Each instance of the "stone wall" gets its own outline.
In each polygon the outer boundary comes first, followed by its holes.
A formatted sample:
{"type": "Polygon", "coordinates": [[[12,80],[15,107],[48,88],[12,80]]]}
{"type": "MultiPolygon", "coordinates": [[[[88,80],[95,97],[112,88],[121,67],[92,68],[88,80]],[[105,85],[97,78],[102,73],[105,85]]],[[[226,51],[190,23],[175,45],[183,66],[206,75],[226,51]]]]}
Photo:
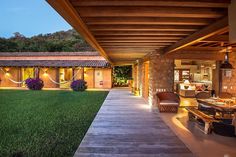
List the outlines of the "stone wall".
{"type": "Polygon", "coordinates": [[[226,73],[226,72],[221,70],[220,74],[222,77],[221,91],[223,92],[227,92],[232,93],[235,97],[236,95],[236,53],[234,52],[230,54],[229,57],[230,62],[233,66],[234,68],[231,72],[231,78],[229,75],[227,78],[226,73]]]}
{"type": "Polygon", "coordinates": [[[143,91],[142,93],[143,89],[143,61],[141,60],[140,59],[138,63],[137,67],[138,65],[137,69],[138,73],[137,72],[138,77],[137,80],[137,84],[139,91],[140,96],[142,96],[143,91]]]}
{"type": "Polygon", "coordinates": [[[153,54],[153,55],[150,56],[149,65],[149,88],[149,103],[153,105],[156,105],[156,98],[155,96],[156,92],[169,91],[173,91],[174,83],[174,61],[173,59],[169,59],[163,56],[153,54]]]}
{"type": "Polygon", "coordinates": [[[155,93],[159,91],[159,92],[164,91],[173,91],[174,83],[174,61],[175,60],[166,58],[166,57],[153,54],[149,54],[151,55],[145,60],[139,60],[138,63],[133,66],[134,87],[135,87],[140,90],[139,91],[140,95],[144,97],[145,89],[145,88],[149,90],[149,96],[147,100],[150,105],[156,105],[156,100],[155,93]],[[148,83],[149,87],[145,87],[145,68],[145,64],[149,64],[148,72],[149,76],[146,79],[148,79],[148,83]]]}

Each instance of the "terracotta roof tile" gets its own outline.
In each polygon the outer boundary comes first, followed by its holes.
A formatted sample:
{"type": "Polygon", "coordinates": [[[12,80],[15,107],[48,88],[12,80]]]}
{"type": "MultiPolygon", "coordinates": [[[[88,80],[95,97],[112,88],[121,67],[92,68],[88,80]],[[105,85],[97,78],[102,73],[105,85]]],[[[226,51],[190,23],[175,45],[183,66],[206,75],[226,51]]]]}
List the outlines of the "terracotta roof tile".
{"type": "Polygon", "coordinates": [[[100,56],[100,54],[99,53],[95,51],[94,52],[90,51],[92,52],[0,52],[0,56],[3,57],[7,56],[6,57],[10,56],[12,57],[16,56],[14,57],[23,56],[100,56]]]}
{"type": "Polygon", "coordinates": [[[107,61],[103,60],[9,60],[0,60],[0,67],[109,67],[111,66],[107,61]]]}

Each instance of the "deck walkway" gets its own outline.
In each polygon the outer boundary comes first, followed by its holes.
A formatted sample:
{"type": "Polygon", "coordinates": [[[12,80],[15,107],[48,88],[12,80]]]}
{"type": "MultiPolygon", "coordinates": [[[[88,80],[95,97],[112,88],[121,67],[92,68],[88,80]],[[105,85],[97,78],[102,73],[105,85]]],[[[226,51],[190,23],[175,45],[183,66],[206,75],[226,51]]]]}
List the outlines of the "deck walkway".
{"type": "Polygon", "coordinates": [[[152,111],[146,106],[148,106],[142,98],[133,96],[127,89],[117,88],[111,90],[97,115],[84,138],[74,156],[77,157],[191,157],[193,156],[191,152],[167,126],[161,119],[158,113],[152,111]]]}

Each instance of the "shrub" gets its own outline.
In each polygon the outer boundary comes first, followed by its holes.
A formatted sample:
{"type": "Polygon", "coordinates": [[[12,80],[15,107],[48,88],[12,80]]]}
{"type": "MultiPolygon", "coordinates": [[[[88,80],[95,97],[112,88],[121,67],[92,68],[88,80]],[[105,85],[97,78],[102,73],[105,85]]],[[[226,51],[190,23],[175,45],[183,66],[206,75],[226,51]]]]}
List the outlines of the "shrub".
{"type": "Polygon", "coordinates": [[[41,90],[42,89],[44,85],[43,81],[39,78],[34,78],[36,79],[32,78],[28,78],[28,80],[27,78],[25,82],[28,88],[28,89],[33,90],[41,90]]]}
{"type": "Polygon", "coordinates": [[[87,84],[86,86],[87,82],[81,79],[77,80],[76,80],[71,83],[71,89],[73,89],[73,91],[85,91],[86,88],[87,90],[87,84]]]}

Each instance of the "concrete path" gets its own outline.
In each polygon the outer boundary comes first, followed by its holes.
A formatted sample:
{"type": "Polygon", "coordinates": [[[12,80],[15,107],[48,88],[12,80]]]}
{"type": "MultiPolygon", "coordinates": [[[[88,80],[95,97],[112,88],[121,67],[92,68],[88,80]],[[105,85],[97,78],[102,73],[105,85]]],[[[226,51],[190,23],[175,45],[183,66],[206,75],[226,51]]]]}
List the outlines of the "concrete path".
{"type": "Polygon", "coordinates": [[[167,126],[161,119],[158,113],[152,112],[148,106],[142,98],[133,96],[128,89],[121,88],[117,88],[111,90],[97,115],[76,152],[74,156],[77,157],[191,157],[193,156],[191,152],[167,126]]]}

